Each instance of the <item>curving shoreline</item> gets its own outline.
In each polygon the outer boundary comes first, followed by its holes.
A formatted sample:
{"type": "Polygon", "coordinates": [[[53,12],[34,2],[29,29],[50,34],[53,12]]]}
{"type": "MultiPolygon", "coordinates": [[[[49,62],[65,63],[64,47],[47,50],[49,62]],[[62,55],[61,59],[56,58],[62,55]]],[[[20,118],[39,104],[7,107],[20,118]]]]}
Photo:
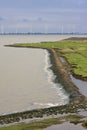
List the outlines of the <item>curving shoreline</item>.
{"type": "MultiPolygon", "coordinates": [[[[52,64],[51,68],[56,76],[57,76],[55,80],[53,81],[56,83],[58,82],[63,85],[63,86],[67,93],[69,93],[69,96],[70,100],[69,104],[64,105],[60,106],[53,107],[41,109],[27,111],[15,113],[0,116],[0,124],[9,124],[15,122],[19,122],[24,119],[31,119],[36,117],[37,118],[44,118],[45,114],[46,116],[53,115],[54,115],[66,113],[76,113],[81,109],[85,110],[86,108],[87,110],[87,98],[79,92],[79,90],[74,84],[71,80],[68,72],[66,68],[61,61],[56,51],[56,49],[52,49],[42,48],[38,47],[41,49],[46,49],[50,54],[50,59],[52,64]]],[[[27,47],[28,48],[39,48],[37,47],[27,47]]],[[[21,46],[12,46],[13,47],[21,47],[21,46]]],[[[27,46],[22,46],[23,47],[25,47],[27,46]]],[[[9,46],[11,45],[6,45],[9,46]]]]}

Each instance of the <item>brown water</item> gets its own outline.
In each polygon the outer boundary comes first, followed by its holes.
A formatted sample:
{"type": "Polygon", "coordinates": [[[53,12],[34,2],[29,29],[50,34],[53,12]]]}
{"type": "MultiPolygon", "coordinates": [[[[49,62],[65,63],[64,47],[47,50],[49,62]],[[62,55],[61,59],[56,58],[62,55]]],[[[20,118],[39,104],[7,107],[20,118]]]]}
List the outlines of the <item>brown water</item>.
{"type": "Polygon", "coordinates": [[[54,41],[69,37],[70,36],[48,35],[38,35],[34,36],[28,35],[1,35],[0,38],[0,115],[3,114],[15,112],[20,111],[28,110],[38,108],[48,107],[52,106],[65,104],[68,103],[69,99],[68,98],[68,94],[63,90],[61,85],[60,84],[56,84],[52,82],[55,77],[55,76],[52,71],[52,70],[49,69],[50,65],[49,53],[45,50],[39,49],[17,48],[13,48],[5,47],[3,45],[15,43],[24,43],[29,42],[27,43],[33,42],[50,41],[54,41]]]}

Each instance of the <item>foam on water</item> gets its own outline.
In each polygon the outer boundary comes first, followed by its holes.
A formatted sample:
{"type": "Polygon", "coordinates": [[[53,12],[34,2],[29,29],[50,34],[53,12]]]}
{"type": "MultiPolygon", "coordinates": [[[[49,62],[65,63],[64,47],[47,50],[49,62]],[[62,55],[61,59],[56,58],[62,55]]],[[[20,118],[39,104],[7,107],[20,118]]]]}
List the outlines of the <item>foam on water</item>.
{"type": "MultiPolygon", "coordinates": [[[[59,97],[60,97],[60,101],[61,105],[64,104],[66,104],[69,100],[68,94],[67,94],[61,85],[62,84],[56,83],[54,81],[56,77],[56,74],[55,76],[53,72],[50,68],[52,65],[50,59],[50,53],[46,50],[44,50],[45,56],[45,68],[44,69],[47,74],[48,80],[48,81],[51,85],[51,87],[55,88],[57,92],[59,97]]],[[[59,103],[57,104],[58,105],[59,105],[59,103]]],[[[54,105],[54,104],[53,103],[53,105],[54,105]]],[[[56,105],[56,104],[55,104],[55,105],[56,105]]]]}
{"type": "Polygon", "coordinates": [[[34,106],[37,106],[41,108],[42,107],[43,108],[48,107],[52,107],[61,105],[65,105],[64,104],[60,102],[61,103],[33,103],[34,106]]]}

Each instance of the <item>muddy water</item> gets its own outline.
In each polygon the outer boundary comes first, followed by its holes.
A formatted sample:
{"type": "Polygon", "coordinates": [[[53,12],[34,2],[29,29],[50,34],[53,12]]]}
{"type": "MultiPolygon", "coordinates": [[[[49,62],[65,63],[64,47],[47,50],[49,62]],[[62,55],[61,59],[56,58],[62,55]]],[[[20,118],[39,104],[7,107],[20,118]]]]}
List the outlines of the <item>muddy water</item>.
{"type": "Polygon", "coordinates": [[[52,81],[55,77],[51,70],[49,69],[50,63],[49,54],[46,50],[38,49],[17,48],[11,48],[2,46],[6,44],[19,43],[33,42],[48,41],[53,41],[60,40],[60,39],[68,37],[69,36],[56,36],[58,35],[50,36],[39,36],[17,35],[3,35],[1,36],[0,37],[0,115],[3,114],[21,111],[33,109],[37,108],[48,107],[56,105],[59,105],[68,103],[69,99],[68,98],[68,94],[63,90],[61,85],[53,83],[52,81]]]}

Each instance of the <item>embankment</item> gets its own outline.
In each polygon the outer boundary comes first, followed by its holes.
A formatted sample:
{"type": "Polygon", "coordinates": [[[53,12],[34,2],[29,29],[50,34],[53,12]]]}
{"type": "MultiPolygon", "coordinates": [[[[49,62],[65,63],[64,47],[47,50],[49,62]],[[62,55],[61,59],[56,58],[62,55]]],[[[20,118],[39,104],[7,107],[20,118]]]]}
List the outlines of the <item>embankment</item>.
{"type": "Polygon", "coordinates": [[[53,71],[56,76],[57,74],[56,80],[55,78],[55,82],[57,82],[61,84],[62,84],[62,85],[67,92],[69,93],[70,101],[71,103],[71,101],[80,102],[84,100],[85,100],[85,96],[80,93],[78,88],[73,84],[71,80],[68,72],[66,68],[63,64],[58,56],[57,52],[56,54],[56,49],[48,49],[48,50],[50,54],[50,58],[52,63],[52,67],[51,68],[53,71]]]}

